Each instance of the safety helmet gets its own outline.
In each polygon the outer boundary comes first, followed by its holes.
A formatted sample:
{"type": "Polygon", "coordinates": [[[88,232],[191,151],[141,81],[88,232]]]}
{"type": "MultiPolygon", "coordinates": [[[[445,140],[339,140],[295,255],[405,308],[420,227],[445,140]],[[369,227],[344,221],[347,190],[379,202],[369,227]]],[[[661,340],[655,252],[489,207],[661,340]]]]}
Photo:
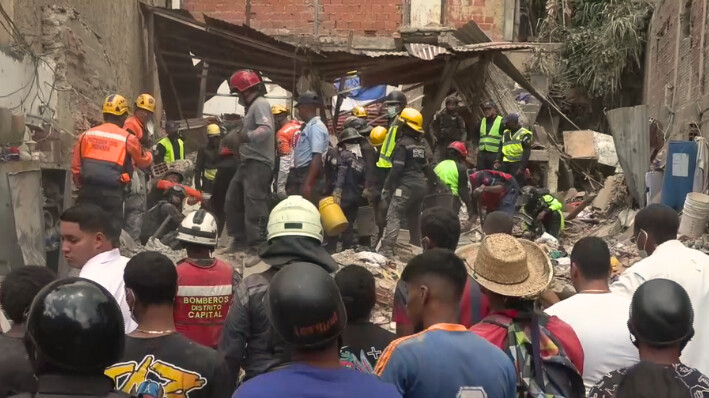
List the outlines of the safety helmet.
{"type": "Polygon", "coordinates": [[[458,153],[465,159],[468,155],[468,151],[465,145],[462,141],[455,141],[450,144],[449,143],[448,149],[450,149],[454,150],[458,153]]]}
{"type": "Polygon", "coordinates": [[[414,130],[420,133],[423,133],[423,118],[421,113],[417,110],[413,108],[404,108],[398,118],[401,123],[404,123],[414,130]]]}
{"type": "Polygon", "coordinates": [[[207,127],[207,135],[210,137],[215,136],[219,136],[221,135],[221,131],[219,126],[216,124],[209,124],[207,127]]]}
{"type": "Polygon", "coordinates": [[[192,243],[207,246],[215,247],[218,242],[218,228],[216,220],[213,215],[202,208],[189,214],[184,218],[178,230],[177,240],[184,242],[192,243]]]}
{"type": "Polygon", "coordinates": [[[341,133],[339,138],[339,142],[343,143],[351,141],[358,140],[362,138],[358,131],[353,128],[345,128],[341,133]]]}
{"type": "Polygon", "coordinates": [[[119,361],[124,349],[124,324],[120,307],[112,295],[104,288],[94,281],[76,277],[70,277],[53,282],[46,286],[36,295],[30,308],[26,324],[26,335],[30,348],[33,352],[30,358],[37,357],[64,371],[87,373],[102,371],[107,367],[119,361]]]}
{"type": "Polygon", "coordinates": [[[286,113],[288,112],[288,108],[284,107],[286,106],[278,105],[273,105],[271,108],[272,113],[273,115],[277,115],[282,113],[286,113]]]}
{"type": "Polygon", "coordinates": [[[364,107],[357,105],[359,106],[355,106],[352,110],[352,115],[356,117],[360,118],[364,117],[365,119],[367,117],[367,113],[364,107]]]}
{"type": "Polygon", "coordinates": [[[333,277],[321,267],[315,264],[303,262],[289,264],[276,273],[272,279],[266,297],[266,307],[269,320],[277,334],[289,345],[300,348],[317,347],[332,341],[340,335],[346,326],[347,318],[346,311],[339,290],[333,277]]]}
{"type": "Polygon", "coordinates": [[[342,128],[352,128],[356,130],[360,135],[367,136],[370,134],[373,128],[365,120],[355,116],[347,118],[342,128]]]}
{"type": "Polygon", "coordinates": [[[380,147],[383,143],[386,137],[387,129],[381,126],[376,126],[378,127],[374,127],[369,136],[371,145],[375,147],[380,147]]]}
{"type": "Polygon", "coordinates": [[[155,112],[156,104],[154,97],[149,94],[140,94],[136,100],[136,107],[153,113],[155,112]]]}
{"type": "Polygon", "coordinates": [[[110,94],[105,100],[102,109],[102,113],[107,114],[111,114],[115,115],[120,116],[127,114],[129,110],[128,104],[126,100],[123,96],[116,94],[110,94]]]}
{"type": "Polygon", "coordinates": [[[259,73],[253,70],[247,69],[241,69],[243,70],[238,70],[232,74],[229,80],[229,84],[230,90],[232,94],[237,93],[237,92],[242,93],[251,88],[263,83],[263,81],[259,73]]]}
{"type": "Polygon", "coordinates": [[[403,92],[398,90],[394,90],[387,95],[384,102],[387,104],[399,104],[403,107],[407,105],[408,101],[406,96],[403,92]]]}
{"type": "Polygon", "coordinates": [[[309,201],[298,195],[291,195],[274,207],[269,216],[267,227],[267,241],[277,237],[290,236],[303,236],[312,238],[322,242],[323,240],[323,232],[319,210],[309,201]]]}
{"type": "Polygon", "coordinates": [[[630,308],[630,317],[628,324],[631,334],[641,341],[654,346],[662,346],[688,342],[694,335],[693,321],[694,313],[690,299],[684,288],[676,282],[666,279],[652,279],[642,284],[633,295],[630,308]]]}

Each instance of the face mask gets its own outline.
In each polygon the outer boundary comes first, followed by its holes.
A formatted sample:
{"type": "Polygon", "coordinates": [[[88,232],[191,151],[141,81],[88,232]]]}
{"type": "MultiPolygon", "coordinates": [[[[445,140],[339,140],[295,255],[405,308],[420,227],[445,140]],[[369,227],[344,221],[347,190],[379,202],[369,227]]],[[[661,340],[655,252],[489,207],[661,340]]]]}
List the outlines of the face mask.
{"type": "Polygon", "coordinates": [[[387,109],[387,114],[388,118],[392,119],[393,118],[397,115],[397,110],[396,106],[388,106],[387,109]]]}
{"type": "Polygon", "coordinates": [[[155,128],[155,125],[153,119],[152,119],[147,122],[145,127],[147,131],[148,136],[153,136],[155,128]]]}

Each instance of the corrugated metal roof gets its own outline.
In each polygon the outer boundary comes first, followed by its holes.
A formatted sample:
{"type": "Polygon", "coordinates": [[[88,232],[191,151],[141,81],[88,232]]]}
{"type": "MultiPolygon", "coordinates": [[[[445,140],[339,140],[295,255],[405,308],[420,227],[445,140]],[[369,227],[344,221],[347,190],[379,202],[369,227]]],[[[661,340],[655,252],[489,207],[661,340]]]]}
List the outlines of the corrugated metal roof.
{"type": "Polygon", "coordinates": [[[503,51],[525,49],[530,49],[536,47],[530,43],[508,42],[487,42],[485,43],[481,43],[469,44],[453,48],[454,53],[467,52],[482,52],[498,50],[499,51],[503,51]]]}
{"type": "Polygon", "coordinates": [[[446,54],[452,54],[444,48],[428,44],[418,43],[406,43],[405,47],[409,54],[417,58],[425,60],[431,60],[439,55],[446,54]]]}

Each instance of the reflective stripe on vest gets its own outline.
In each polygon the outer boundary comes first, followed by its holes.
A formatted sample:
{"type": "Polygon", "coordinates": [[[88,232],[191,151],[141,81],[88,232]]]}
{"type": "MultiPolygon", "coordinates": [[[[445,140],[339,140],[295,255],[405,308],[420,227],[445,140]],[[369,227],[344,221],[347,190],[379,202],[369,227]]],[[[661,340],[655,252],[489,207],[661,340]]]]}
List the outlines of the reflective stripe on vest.
{"type": "Polygon", "coordinates": [[[565,225],[564,218],[562,210],[563,207],[561,202],[551,195],[547,194],[542,197],[542,198],[549,209],[554,212],[558,212],[561,218],[560,226],[563,231],[565,225]]]}
{"type": "Polygon", "coordinates": [[[524,136],[528,134],[531,136],[532,132],[522,127],[512,136],[510,130],[506,130],[503,134],[502,150],[504,162],[518,162],[522,160],[524,148],[522,144],[524,136]]]}
{"type": "Polygon", "coordinates": [[[481,151],[491,152],[495,153],[499,152],[502,137],[500,133],[500,130],[503,118],[498,115],[495,119],[489,132],[487,132],[487,118],[482,118],[481,123],[479,147],[481,151]]]}
{"type": "Polygon", "coordinates": [[[459,178],[458,167],[455,161],[450,159],[448,159],[441,162],[435,167],[434,171],[439,178],[450,188],[454,196],[458,196],[458,184],[459,178]]]}
{"type": "MultiPolygon", "coordinates": [[[[174,150],[171,140],[166,136],[159,141],[159,144],[163,145],[166,151],[164,159],[165,163],[171,163],[175,161],[175,157],[174,150]]],[[[180,159],[184,159],[184,144],[182,140],[178,138],[179,147],[180,159]]]]}
{"type": "Polygon", "coordinates": [[[80,137],[81,176],[84,183],[111,186],[120,186],[121,174],[125,172],[125,163],[127,155],[127,141],[130,134],[114,124],[106,123],[87,131],[80,137]]]}
{"type": "Polygon", "coordinates": [[[380,151],[379,159],[376,165],[380,168],[392,168],[392,162],[391,158],[396,144],[396,137],[398,129],[398,125],[395,124],[391,126],[387,132],[385,139],[380,151]]]}
{"type": "Polygon", "coordinates": [[[204,172],[204,176],[207,180],[214,181],[215,177],[216,177],[217,169],[205,169],[204,172]]]}

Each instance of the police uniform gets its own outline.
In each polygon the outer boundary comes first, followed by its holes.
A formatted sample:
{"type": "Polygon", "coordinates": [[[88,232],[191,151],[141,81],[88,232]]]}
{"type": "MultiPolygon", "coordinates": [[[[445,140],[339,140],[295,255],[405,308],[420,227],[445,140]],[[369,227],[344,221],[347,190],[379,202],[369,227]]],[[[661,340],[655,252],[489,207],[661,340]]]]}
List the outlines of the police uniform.
{"type": "Polygon", "coordinates": [[[340,204],[349,224],[347,229],[342,235],[342,246],[343,250],[351,247],[354,242],[354,234],[353,229],[365,184],[366,172],[366,165],[363,153],[362,144],[359,147],[360,154],[356,154],[347,149],[342,149],[339,153],[337,172],[335,183],[335,190],[341,190],[342,195],[340,204]]]}
{"type": "Polygon", "coordinates": [[[450,144],[455,141],[465,141],[467,134],[463,118],[456,112],[449,112],[445,109],[435,115],[433,123],[435,133],[436,143],[434,154],[434,162],[436,163],[444,159],[446,154],[447,149],[450,144]]]}
{"type": "Polygon", "coordinates": [[[479,132],[480,136],[479,143],[479,149],[477,163],[477,170],[489,170],[493,169],[494,164],[499,156],[502,134],[501,136],[503,118],[499,115],[491,120],[487,118],[483,118],[479,125],[479,132]]]}

